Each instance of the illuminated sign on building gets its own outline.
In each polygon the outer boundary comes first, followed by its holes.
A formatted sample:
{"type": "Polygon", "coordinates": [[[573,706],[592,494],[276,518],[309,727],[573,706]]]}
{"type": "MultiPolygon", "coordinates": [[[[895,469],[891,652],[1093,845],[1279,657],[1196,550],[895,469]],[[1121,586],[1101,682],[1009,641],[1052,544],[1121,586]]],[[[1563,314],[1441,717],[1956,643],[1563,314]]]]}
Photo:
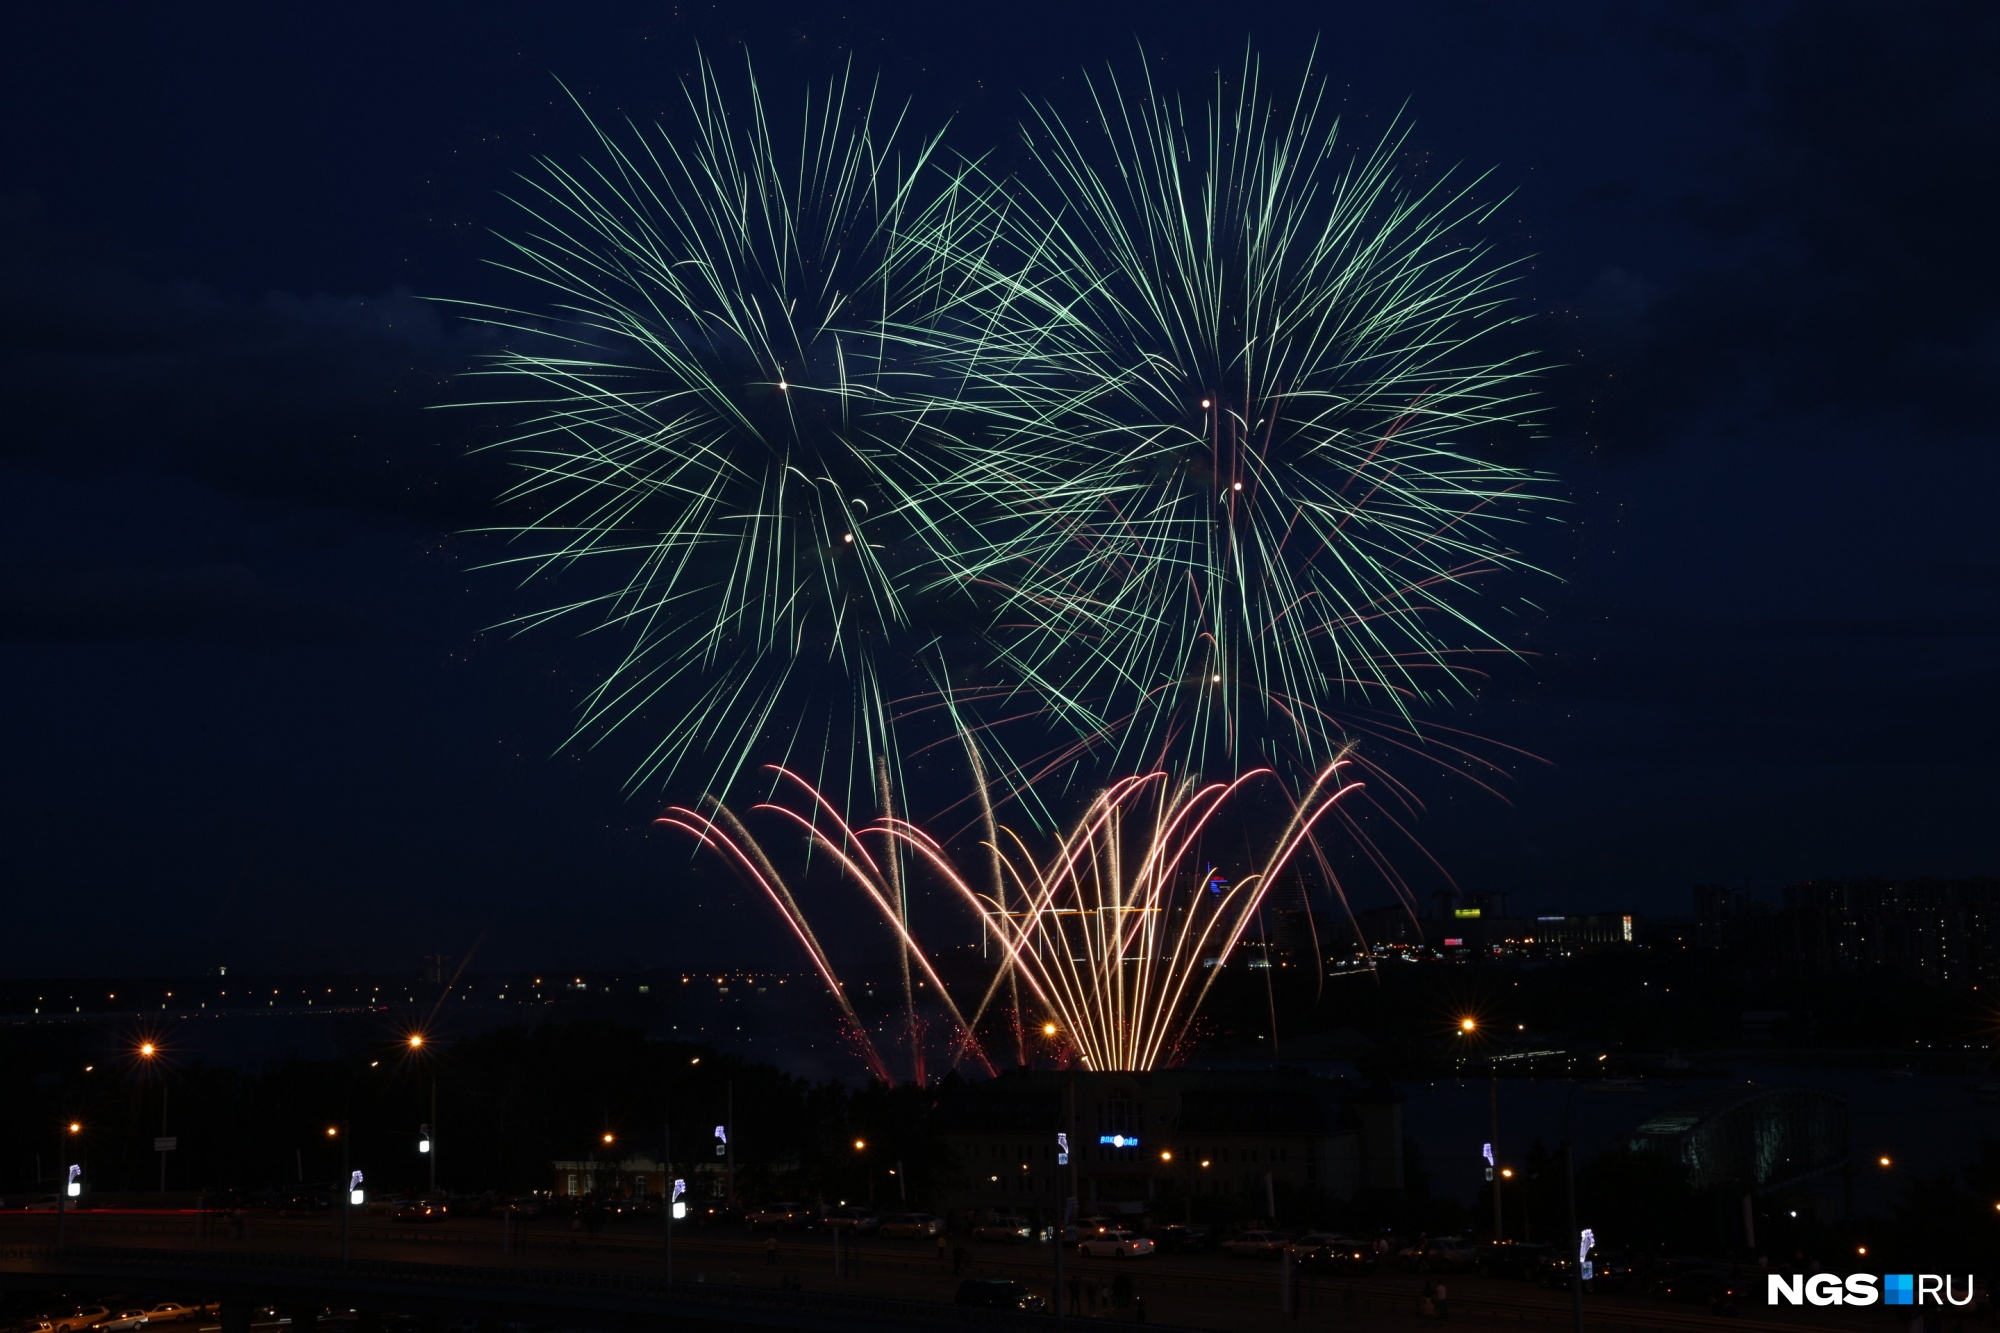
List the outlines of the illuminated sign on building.
{"type": "Polygon", "coordinates": [[[1121,1148],[1126,1147],[1138,1147],[1140,1141],[1137,1135],[1111,1134],[1109,1135],[1100,1135],[1099,1143],[1103,1145],[1121,1148]]]}

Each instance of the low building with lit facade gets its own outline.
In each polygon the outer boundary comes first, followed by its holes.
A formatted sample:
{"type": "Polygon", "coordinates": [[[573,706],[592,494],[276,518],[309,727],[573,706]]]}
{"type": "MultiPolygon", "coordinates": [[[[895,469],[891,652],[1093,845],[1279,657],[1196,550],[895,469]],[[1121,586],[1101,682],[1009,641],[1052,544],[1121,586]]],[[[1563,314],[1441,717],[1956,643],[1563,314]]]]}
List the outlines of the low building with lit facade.
{"type": "Polygon", "coordinates": [[[1365,1191],[1394,1192],[1404,1188],[1400,1096],[1384,1086],[1361,1092],[1300,1072],[1168,1070],[1144,1073],[1017,1071],[952,1090],[939,1107],[940,1126],[959,1168],[936,1202],[954,1213],[1001,1213],[1052,1223],[1072,1196],[1081,1214],[1146,1214],[1157,1200],[1221,1195],[1257,1216],[1278,1211],[1280,1199],[1319,1195],[1345,1201],[1365,1191]],[[1066,1140],[1069,1164],[1059,1161],[1066,1140]]]}

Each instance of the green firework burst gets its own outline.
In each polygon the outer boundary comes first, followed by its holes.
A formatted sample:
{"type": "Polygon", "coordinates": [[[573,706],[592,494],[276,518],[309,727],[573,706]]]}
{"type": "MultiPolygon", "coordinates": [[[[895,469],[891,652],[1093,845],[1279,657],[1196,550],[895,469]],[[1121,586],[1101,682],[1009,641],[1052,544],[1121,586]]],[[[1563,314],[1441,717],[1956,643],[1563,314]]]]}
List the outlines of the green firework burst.
{"type": "Polygon", "coordinates": [[[1494,208],[1473,199],[1475,181],[1410,184],[1398,129],[1360,152],[1344,144],[1323,80],[1309,75],[1290,97],[1267,99],[1252,59],[1195,112],[1146,82],[1094,81],[1089,116],[1039,108],[1025,135],[1034,164],[975,233],[1006,238],[956,262],[979,276],[954,314],[956,393],[980,419],[962,432],[949,476],[1009,516],[953,550],[949,578],[983,588],[996,600],[991,629],[1014,676],[1122,765],[1175,760],[1197,768],[1248,765],[1265,752],[1309,770],[1357,727],[1410,731],[1421,708],[1463,688],[1476,653],[1505,650],[1480,618],[1479,577],[1524,564],[1507,536],[1543,479],[1490,460],[1491,437],[1527,424],[1531,363],[1487,348],[1512,320],[1502,306],[1511,271],[1470,240],[1494,208]]]}
{"type": "Polygon", "coordinates": [[[673,128],[598,130],[599,158],[576,167],[544,159],[517,201],[530,220],[503,265],[537,286],[548,303],[538,309],[482,309],[479,317],[506,330],[510,348],[487,369],[507,390],[496,399],[519,425],[502,442],[525,471],[508,499],[530,516],[506,532],[519,549],[506,559],[525,579],[561,589],[555,604],[515,622],[522,627],[563,620],[619,637],[622,656],[583,703],[579,736],[643,726],[652,745],[634,781],[705,763],[710,786],[727,790],[744,763],[802,750],[843,753],[858,774],[894,755],[884,660],[906,660],[922,646],[887,646],[909,628],[905,589],[940,538],[922,508],[935,483],[919,439],[927,394],[911,384],[930,312],[952,303],[941,258],[958,252],[954,180],[934,167],[937,138],[912,137],[870,89],[841,75],[781,125],[749,72],[736,91],[706,61],[686,87],[687,115],[673,128]]]}

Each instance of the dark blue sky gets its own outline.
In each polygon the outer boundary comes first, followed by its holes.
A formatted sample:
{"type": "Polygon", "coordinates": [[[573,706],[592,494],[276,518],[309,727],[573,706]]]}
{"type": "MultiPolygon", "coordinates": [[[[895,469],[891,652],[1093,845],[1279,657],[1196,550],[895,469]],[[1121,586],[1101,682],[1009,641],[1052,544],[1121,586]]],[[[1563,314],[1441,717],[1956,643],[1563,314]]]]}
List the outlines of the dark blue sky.
{"type": "Polygon", "coordinates": [[[1562,4],[705,6],[701,5],[46,6],[13,22],[0,65],[7,151],[0,155],[1,486],[0,683],[6,702],[0,833],[10,971],[408,965],[432,947],[525,965],[792,961],[755,905],[644,828],[656,801],[622,794],[631,753],[555,754],[599,650],[551,634],[519,641],[484,631],[518,607],[472,537],[503,479],[477,412],[432,412],[484,340],[425,297],[495,296],[488,229],[511,221],[500,192],[534,153],[580,154],[588,134],[552,74],[598,115],[670,113],[697,49],[751,48],[767,87],[822,77],[851,55],[969,152],[1008,142],[1024,95],[1070,96],[1080,67],[1132,63],[1141,40],[1161,81],[1191,90],[1253,39],[1275,74],[1296,75],[1312,37],[1356,124],[1376,127],[1406,105],[1430,160],[1486,168],[1512,197],[1493,230],[1502,253],[1534,255],[1519,297],[1553,356],[1548,437],[1533,461],[1561,472],[1570,503],[1538,554],[1563,581],[1525,591],[1549,610],[1518,642],[1535,656],[1454,721],[1536,754],[1500,801],[1442,788],[1421,836],[1467,890],[1509,889],[1523,907],[1681,911],[1696,880],[1766,888],[1813,875],[2000,873],[1995,831],[1995,399],[2000,323],[1993,212],[2000,180],[2000,16],[1987,4],[1562,4]]]}

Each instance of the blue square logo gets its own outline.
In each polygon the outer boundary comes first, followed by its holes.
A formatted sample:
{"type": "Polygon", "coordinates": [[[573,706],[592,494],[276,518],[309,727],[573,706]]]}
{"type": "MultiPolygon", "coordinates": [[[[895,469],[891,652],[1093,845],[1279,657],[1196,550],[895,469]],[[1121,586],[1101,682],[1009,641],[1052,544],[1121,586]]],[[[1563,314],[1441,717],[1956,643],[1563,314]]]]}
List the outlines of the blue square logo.
{"type": "Polygon", "coordinates": [[[1884,1287],[1884,1304],[1889,1305],[1909,1305],[1913,1303],[1913,1274],[1886,1274],[1883,1279],[1884,1287]]]}

